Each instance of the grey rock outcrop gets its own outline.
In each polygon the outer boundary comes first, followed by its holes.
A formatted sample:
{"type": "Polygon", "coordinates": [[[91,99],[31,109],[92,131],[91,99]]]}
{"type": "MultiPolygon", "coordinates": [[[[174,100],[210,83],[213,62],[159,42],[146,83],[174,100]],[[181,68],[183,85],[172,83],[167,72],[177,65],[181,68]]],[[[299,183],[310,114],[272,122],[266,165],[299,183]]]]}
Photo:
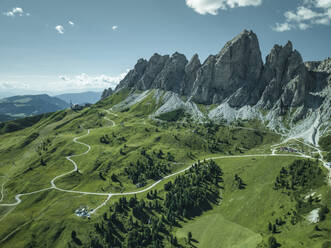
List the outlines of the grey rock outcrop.
{"type": "Polygon", "coordinates": [[[110,96],[110,94],[111,96],[113,92],[112,88],[107,88],[109,89],[104,89],[104,90],[101,95],[101,100],[106,98],[110,96]]]}
{"type": "Polygon", "coordinates": [[[185,70],[184,83],[181,88],[180,90],[180,94],[183,95],[187,96],[191,95],[194,83],[196,79],[198,70],[201,66],[201,63],[197,54],[195,54],[191,59],[187,65],[185,66],[185,70]]]}
{"type": "Polygon", "coordinates": [[[154,54],[148,62],[140,59],[137,64],[120,83],[116,89],[117,90],[127,87],[143,90],[156,88],[171,91],[188,97],[198,103],[207,104],[211,104],[220,103],[230,97],[229,104],[234,107],[240,107],[246,104],[255,104],[258,100],[260,89],[261,87],[259,81],[263,67],[257,36],[251,31],[245,30],[226,44],[219,54],[209,56],[203,64],[201,65],[198,55],[194,55],[189,63],[183,54],[175,53],[171,57],[154,54]],[[139,71],[137,67],[141,68],[139,71]]]}
{"type": "Polygon", "coordinates": [[[163,68],[154,80],[151,86],[151,88],[155,88],[162,89],[168,91],[172,91],[178,93],[180,93],[182,86],[184,83],[185,71],[185,67],[188,62],[185,56],[176,52],[168,59],[167,60],[163,68]]]}
{"type": "MultiPolygon", "coordinates": [[[[248,102],[242,101],[242,96],[247,94],[252,92],[260,86],[256,84],[258,82],[263,66],[258,40],[256,35],[251,31],[245,30],[232,40],[227,43],[218,55],[209,57],[198,72],[197,78],[194,84],[193,94],[192,96],[194,100],[200,103],[209,104],[219,103],[225,100],[227,97],[231,96],[230,106],[238,107],[245,105],[248,102]],[[240,89],[243,93],[233,94],[240,89]]],[[[249,94],[245,100],[254,103],[258,100],[255,96],[253,100],[249,94]]]]}
{"type": "Polygon", "coordinates": [[[282,130],[286,129],[282,122],[287,122],[286,127],[294,127],[299,120],[306,119],[312,122],[317,118],[317,114],[322,121],[327,122],[331,119],[331,58],[317,62],[308,62],[304,63],[299,52],[293,49],[293,44],[289,41],[285,46],[275,45],[263,64],[257,36],[251,31],[245,30],[226,44],[218,54],[209,56],[201,65],[198,55],[194,55],[189,63],[183,54],[176,53],[171,56],[162,56],[155,53],[148,61],[140,59],[137,64],[120,83],[117,87],[116,91],[126,88],[142,90],[157,89],[174,92],[180,96],[185,96],[188,101],[207,105],[218,104],[217,111],[212,112],[209,117],[215,119],[225,118],[231,116],[231,118],[259,118],[267,122],[270,127],[274,128],[278,127],[282,130]],[[260,114],[268,112],[266,116],[260,114]]]}
{"type": "Polygon", "coordinates": [[[266,63],[260,81],[265,87],[260,100],[259,104],[266,109],[271,109],[276,104],[280,105],[280,99],[281,97],[282,107],[286,108],[299,106],[303,104],[305,99],[307,86],[310,80],[307,69],[303,63],[301,55],[295,50],[293,52],[293,47],[291,42],[289,42],[283,47],[276,44],[266,59],[266,63]]]}

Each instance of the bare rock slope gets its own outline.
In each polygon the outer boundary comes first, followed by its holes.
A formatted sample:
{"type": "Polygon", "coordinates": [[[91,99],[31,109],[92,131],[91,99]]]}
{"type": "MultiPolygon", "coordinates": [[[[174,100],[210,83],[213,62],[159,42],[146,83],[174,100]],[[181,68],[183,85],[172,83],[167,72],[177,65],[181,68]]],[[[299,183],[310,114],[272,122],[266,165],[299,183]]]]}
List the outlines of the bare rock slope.
{"type": "Polygon", "coordinates": [[[176,52],[173,56],[154,54],[149,61],[140,58],[136,65],[118,85],[116,91],[127,88],[145,91],[153,89],[169,92],[163,105],[155,114],[162,113],[178,108],[184,108],[199,120],[203,120],[202,115],[195,104],[212,105],[218,106],[205,114],[206,118],[231,121],[238,119],[249,119],[258,118],[267,124],[269,128],[296,136],[303,136],[315,144],[318,137],[330,127],[331,107],[331,58],[317,62],[308,62],[304,63],[299,52],[293,49],[293,45],[290,41],[284,46],[277,45],[273,47],[264,64],[262,60],[258,39],[255,33],[245,30],[226,44],[217,55],[210,55],[202,64],[196,54],[189,62],[185,56],[176,52]],[[181,99],[187,98],[186,103],[181,99]]]}

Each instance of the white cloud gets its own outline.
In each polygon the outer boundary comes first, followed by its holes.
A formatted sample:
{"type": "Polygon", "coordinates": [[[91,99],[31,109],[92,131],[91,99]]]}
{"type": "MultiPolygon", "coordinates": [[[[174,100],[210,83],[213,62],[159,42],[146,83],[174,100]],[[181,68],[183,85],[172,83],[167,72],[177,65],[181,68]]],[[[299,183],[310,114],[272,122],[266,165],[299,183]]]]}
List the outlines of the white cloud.
{"type": "Polygon", "coordinates": [[[16,81],[3,81],[5,82],[0,82],[0,89],[3,90],[26,90],[30,88],[30,86],[29,84],[16,81]]]}
{"type": "Polygon", "coordinates": [[[314,22],[314,24],[321,25],[330,25],[331,21],[331,18],[325,17],[324,18],[316,19],[314,22]]]}
{"type": "Polygon", "coordinates": [[[293,21],[300,22],[305,20],[309,20],[313,19],[317,17],[323,16],[323,14],[315,12],[310,9],[303,6],[300,6],[295,13],[290,11],[285,12],[284,16],[286,17],[287,21],[293,21]]]}
{"type": "Polygon", "coordinates": [[[128,70],[124,73],[119,74],[121,75],[115,76],[110,76],[102,74],[103,75],[95,76],[91,76],[85,73],[80,74],[75,76],[70,76],[60,75],[61,82],[59,83],[59,87],[69,89],[69,88],[80,89],[103,89],[111,87],[114,88],[126,75],[128,71],[128,70]]]}
{"type": "Polygon", "coordinates": [[[299,29],[304,30],[308,29],[309,27],[310,29],[310,25],[309,25],[305,23],[299,23],[298,25],[299,29]]]}
{"type": "Polygon", "coordinates": [[[316,0],[316,6],[320,8],[331,8],[331,0],[316,0]]]}
{"type": "Polygon", "coordinates": [[[288,31],[292,29],[292,25],[288,23],[284,22],[286,23],[279,24],[281,23],[276,23],[275,27],[271,28],[275,31],[280,32],[288,31]]]}
{"type": "Polygon", "coordinates": [[[60,79],[64,81],[68,81],[69,79],[67,76],[61,75],[60,74],[59,79],[60,79]]]}
{"type": "Polygon", "coordinates": [[[21,16],[30,16],[30,13],[25,13],[22,8],[18,7],[13,7],[15,8],[11,8],[13,9],[9,11],[3,13],[3,15],[10,17],[21,16]]]}
{"type": "Polygon", "coordinates": [[[285,21],[283,24],[276,23],[276,26],[272,29],[279,32],[287,31],[294,28],[302,30],[305,30],[314,26],[319,25],[331,25],[331,0],[302,0],[302,4],[294,11],[287,11],[284,13],[285,21]]]}
{"type": "Polygon", "coordinates": [[[15,16],[13,12],[11,11],[10,11],[3,13],[3,14],[9,17],[14,17],[15,16]]]}
{"type": "Polygon", "coordinates": [[[15,14],[19,14],[20,15],[24,13],[22,8],[16,7],[17,8],[13,8],[12,12],[15,14]]]}
{"type": "Polygon", "coordinates": [[[110,87],[115,88],[120,81],[125,77],[129,70],[118,75],[112,76],[103,74],[101,75],[96,75],[92,76],[85,73],[82,73],[78,75],[62,75],[58,76],[34,75],[20,75],[0,77],[0,92],[11,92],[15,94],[46,93],[44,92],[53,93],[76,92],[81,92],[90,90],[95,91],[101,91],[106,88],[110,87]]]}
{"type": "Polygon", "coordinates": [[[72,21],[68,21],[68,24],[71,26],[75,26],[75,23],[72,21]]]}
{"type": "Polygon", "coordinates": [[[115,31],[118,29],[118,26],[114,25],[113,27],[112,25],[112,30],[115,31]]]}
{"type": "Polygon", "coordinates": [[[186,0],[186,5],[193,9],[198,13],[203,15],[206,14],[217,15],[220,8],[224,10],[230,8],[240,7],[253,6],[257,6],[262,4],[262,0],[186,0]]]}
{"type": "Polygon", "coordinates": [[[57,30],[59,34],[63,34],[64,32],[64,27],[61,25],[57,25],[55,28],[55,30],[57,30]]]}

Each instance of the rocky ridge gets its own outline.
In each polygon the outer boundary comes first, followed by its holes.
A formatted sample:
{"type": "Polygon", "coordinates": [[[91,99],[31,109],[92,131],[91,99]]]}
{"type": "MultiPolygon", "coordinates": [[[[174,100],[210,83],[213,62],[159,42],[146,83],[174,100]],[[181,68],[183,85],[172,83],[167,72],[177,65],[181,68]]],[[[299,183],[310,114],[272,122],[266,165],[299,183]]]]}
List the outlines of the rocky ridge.
{"type": "MultiPolygon", "coordinates": [[[[304,63],[299,52],[293,49],[293,44],[289,41],[285,46],[275,45],[263,64],[257,35],[251,31],[244,30],[236,37],[227,43],[217,55],[211,55],[201,64],[198,55],[194,55],[189,62],[184,55],[176,52],[173,56],[154,54],[149,61],[140,58],[136,65],[118,85],[116,91],[127,88],[145,91],[153,89],[157,89],[172,93],[165,98],[165,106],[155,113],[167,111],[169,108],[173,110],[175,106],[193,111],[195,103],[207,105],[215,104],[219,106],[209,112],[207,117],[214,120],[224,119],[231,121],[238,119],[247,119],[258,118],[267,123],[270,128],[280,131],[289,132],[294,135],[309,130],[313,126],[322,132],[329,127],[331,114],[331,58],[317,62],[308,62],[304,63]],[[188,102],[183,102],[179,96],[184,96],[188,102]],[[173,103],[177,98],[177,104],[173,103]]],[[[194,111],[196,117],[201,120],[201,115],[194,111]]]]}

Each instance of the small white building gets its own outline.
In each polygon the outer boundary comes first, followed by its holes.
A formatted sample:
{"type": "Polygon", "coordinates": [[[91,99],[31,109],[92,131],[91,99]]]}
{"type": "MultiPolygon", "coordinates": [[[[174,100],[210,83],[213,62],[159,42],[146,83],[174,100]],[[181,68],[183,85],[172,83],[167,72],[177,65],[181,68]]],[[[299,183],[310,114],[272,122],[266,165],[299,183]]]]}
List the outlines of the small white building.
{"type": "Polygon", "coordinates": [[[76,211],[75,209],[75,214],[79,217],[84,217],[82,218],[88,217],[89,219],[90,215],[90,214],[87,208],[83,207],[80,208],[79,207],[76,211]]]}

